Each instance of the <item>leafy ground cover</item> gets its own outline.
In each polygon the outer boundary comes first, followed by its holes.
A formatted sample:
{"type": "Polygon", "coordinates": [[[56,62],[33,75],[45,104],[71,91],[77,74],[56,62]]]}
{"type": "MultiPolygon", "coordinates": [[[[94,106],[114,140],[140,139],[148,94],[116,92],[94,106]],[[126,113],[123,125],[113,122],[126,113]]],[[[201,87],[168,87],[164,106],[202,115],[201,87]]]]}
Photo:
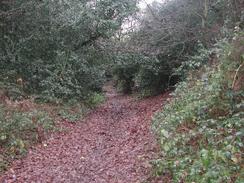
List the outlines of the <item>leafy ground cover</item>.
{"type": "Polygon", "coordinates": [[[166,173],[170,174],[174,182],[196,182],[200,183],[211,182],[217,183],[226,182],[233,182],[240,183],[244,181],[243,169],[244,137],[244,115],[243,110],[244,90],[244,70],[243,66],[244,62],[243,48],[244,44],[243,32],[239,36],[235,36],[231,44],[225,41],[215,47],[216,59],[210,64],[201,67],[201,68],[191,72],[186,81],[179,83],[171,99],[161,112],[156,115],[154,121],[154,129],[159,136],[159,141],[161,148],[161,158],[155,161],[155,173],[159,175],[166,173]]]}

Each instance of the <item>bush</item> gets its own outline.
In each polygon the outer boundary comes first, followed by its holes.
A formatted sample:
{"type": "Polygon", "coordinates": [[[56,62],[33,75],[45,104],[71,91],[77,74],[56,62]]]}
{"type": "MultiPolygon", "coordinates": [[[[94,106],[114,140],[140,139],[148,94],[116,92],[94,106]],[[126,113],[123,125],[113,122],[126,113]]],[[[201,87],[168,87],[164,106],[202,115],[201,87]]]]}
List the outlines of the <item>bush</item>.
{"type": "Polygon", "coordinates": [[[76,54],[71,54],[59,53],[59,56],[57,58],[57,62],[49,69],[45,71],[46,78],[40,83],[40,97],[45,101],[49,102],[61,100],[65,102],[74,99],[78,100],[82,99],[84,100],[89,94],[93,92],[100,91],[105,81],[105,75],[103,69],[97,65],[92,67],[91,62],[95,59],[91,56],[86,58],[82,62],[76,54]]]}
{"type": "Polygon", "coordinates": [[[169,84],[169,79],[173,69],[168,66],[168,64],[163,61],[159,61],[157,57],[149,57],[139,54],[124,54],[116,57],[116,61],[113,74],[114,74],[114,79],[116,82],[117,89],[121,92],[126,93],[131,93],[133,90],[139,92],[140,95],[145,97],[157,94],[168,88],[169,84]]]}
{"type": "Polygon", "coordinates": [[[148,63],[144,65],[141,65],[139,72],[136,75],[135,80],[135,84],[137,89],[142,97],[146,97],[159,94],[160,93],[169,87],[169,80],[170,76],[169,72],[164,70],[163,66],[164,64],[156,62],[158,61],[156,60],[152,60],[151,63],[148,63]]]}
{"type": "Polygon", "coordinates": [[[187,61],[183,62],[180,67],[176,68],[173,74],[174,75],[178,75],[182,80],[186,79],[187,76],[190,71],[197,70],[205,65],[209,64],[211,59],[213,60],[214,59],[214,56],[212,56],[213,58],[210,58],[211,55],[214,55],[214,49],[210,49],[204,48],[204,47],[200,42],[198,45],[198,50],[195,54],[195,55],[189,57],[187,61]]]}
{"type": "Polygon", "coordinates": [[[22,87],[17,84],[8,82],[1,82],[0,80],[0,86],[2,93],[1,91],[0,96],[1,94],[3,98],[4,97],[8,98],[12,100],[20,100],[26,98],[27,98],[27,97],[24,92],[22,87]]]}
{"type": "Polygon", "coordinates": [[[138,55],[128,54],[123,54],[125,55],[120,55],[116,57],[115,58],[116,62],[114,67],[113,69],[113,73],[116,86],[119,92],[126,93],[131,93],[134,86],[134,81],[133,81],[137,72],[138,72],[138,55]]]}
{"type": "Polygon", "coordinates": [[[80,121],[84,116],[87,111],[86,110],[84,106],[76,105],[77,106],[67,107],[63,107],[58,111],[58,115],[63,119],[68,121],[69,122],[74,123],[80,121]],[[76,109],[73,108],[75,107],[76,109]]]}
{"type": "Polygon", "coordinates": [[[168,172],[172,175],[174,182],[243,182],[243,166],[242,162],[244,130],[244,122],[243,103],[244,95],[243,91],[244,87],[243,82],[238,82],[238,88],[233,82],[238,69],[238,75],[243,76],[244,72],[243,68],[239,69],[243,63],[243,43],[244,37],[240,36],[232,45],[225,43],[221,43],[222,47],[217,54],[220,62],[209,67],[205,66],[204,72],[197,77],[189,75],[186,81],[179,83],[173,95],[173,99],[164,107],[163,111],[158,113],[154,119],[153,129],[157,132],[162,151],[162,158],[155,161],[155,173],[160,176],[163,173],[168,172]]]}
{"type": "Polygon", "coordinates": [[[116,71],[115,70],[117,76],[115,77],[114,77],[116,85],[118,91],[126,94],[131,93],[134,86],[133,77],[134,79],[134,75],[133,71],[131,74],[128,68],[126,69],[117,68],[116,71]]]}
{"type": "Polygon", "coordinates": [[[94,94],[90,94],[86,100],[86,102],[89,107],[93,108],[102,103],[105,101],[105,96],[103,94],[97,93],[92,93],[94,94]]]}

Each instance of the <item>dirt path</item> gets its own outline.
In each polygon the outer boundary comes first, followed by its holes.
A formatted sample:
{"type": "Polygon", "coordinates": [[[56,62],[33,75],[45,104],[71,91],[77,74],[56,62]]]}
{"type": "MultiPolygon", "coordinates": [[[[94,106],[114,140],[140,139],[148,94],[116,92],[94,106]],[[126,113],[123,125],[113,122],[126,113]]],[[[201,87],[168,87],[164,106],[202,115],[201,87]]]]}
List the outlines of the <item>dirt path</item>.
{"type": "Polygon", "coordinates": [[[0,182],[37,183],[54,182],[59,183],[63,182],[82,183],[140,183],[146,180],[149,176],[151,168],[149,162],[156,154],[157,150],[157,146],[154,138],[150,131],[150,120],[153,113],[160,108],[167,95],[154,97],[143,100],[136,100],[131,97],[117,95],[111,87],[107,87],[107,94],[108,98],[106,103],[99,107],[88,115],[84,122],[76,124],[66,124],[69,128],[69,132],[56,135],[44,143],[47,145],[40,145],[30,150],[26,158],[15,162],[10,170],[0,178],[0,182]]]}

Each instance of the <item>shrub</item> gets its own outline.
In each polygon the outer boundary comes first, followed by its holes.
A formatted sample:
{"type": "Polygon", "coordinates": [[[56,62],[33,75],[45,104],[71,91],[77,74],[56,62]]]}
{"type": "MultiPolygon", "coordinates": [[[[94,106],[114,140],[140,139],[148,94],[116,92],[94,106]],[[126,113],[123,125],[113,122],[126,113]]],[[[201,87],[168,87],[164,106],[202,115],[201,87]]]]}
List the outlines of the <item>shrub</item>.
{"type": "Polygon", "coordinates": [[[45,69],[45,76],[46,76],[44,80],[40,82],[40,93],[39,95],[42,100],[49,102],[63,100],[61,101],[67,102],[70,100],[74,99],[78,100],[82,99],[84,100],[91,92],[101,91],[102,86],[105,81],[105,77],[103,69],[98,65],[94,66],[90,65],[94,58],[90,56],[81,60],[80,60],[79,56],[74,53],[68,54],[64,52],[58,54],[56,63],[53,64],[49,69],[45,69]]]}
{"type": "Polygon", "coordinates": [[[204,47],[200,42],[198,45],[198,50],[195,54],[195,55],[189,57],[186,61],[182,63],[180,67],[173,69],[175,70],[173,74],[174,75],[178,75],[182,80],[186,79],[187,76],[189,72],[191,72],[194,70],[198,70],[198,69],[203,67],[204,65],[209,64],[211,59],[213,60],[215,58],[210,58],[211,55],[214,55],[214,49],[210,49],[204,48],[204,47]]]}
{"type": "Polygon", "coordinates": [[[93,93],[91,94],[90,94],[86,100],[87,105],[92,108],[93,108],[102,103],[105,101],[105,96],[103,94],[99,93],[93,93]]]}
{"type": "Polygon", "coordinates": [[[132,90],[134,86],[134,81],[133,81],[137,72],[138,72],[138,63],[139,57],[138,55],[130,54],[123,54],[125,55],[120,55],[116,57],[115,58],[116,62],[114,67],[113,70],[114,79],[118,90],[119,91],[123,93],[131,93],[132,90]]]}
{"type": "Polygon", "coordinates": [[[67,120],[69,122],[74,123],[82,119],[82,118],[84,114],[82,111],[76,112],[78,111],[72,111],[66,108],[67,109],[63,109],[58,112],[58,115],[63,119],[67,120]]]}
{"type": "Polygon", "coordinates": [[[243,83],[239,82],[238,89],[234,89],[233,81],[238,69],[238,76],[244,75],[244,70],[240,68],[243,63],[243,36],[241,36],[231,45],[222,42],[222,48],[218,50],[217,54],[219,63],[209,66],[205,66],[204,72],[197,77],[189,75],[186,81],[179,83],[173,95],[173,99],[164,107],[163,111],[158,113],[154,119],[153,128],[159,136],[159,141],[162,151],[162,157],[155,161],[155,173],[159,175],[163,173],[168,172],[172,175],[174,182],[243,182],[243,165],[242,159],[244,143],[243,145],[244,116],[243,107],[241,111],[243,105],[244,89],[243,83]]]}
{"type": "Polygon", "coordinates": [[[115,81],[116,85],[118,91],[123,93],[127,94],[132,92],[132,88],[134,87],[134,81],[133,83],[134,73],[129,71],[131,70],[128,68],[124,69],[118,68],[116,70],[116,74],[117,76],[113,78],[117,81],[115,81]]]}
{"type": "Polygon", "coordinates": [[[124,93],[131,93],[133,90],[139,92],[140,95],[145,97],[157,94],[168,88],[170,75],[173,70],[168,64],[163,61],[159,61],[157,57],[148,57],[141,54],[124,54],[116,57],[116,61],[113,74],[114,74],[114,80],[116,81],[116,85],[118,90],[124,93]]]}
{"type": "Polygon", "coordinates": [[[169,87],[169,79],[170,75],[168,71],[165,71],[163,67],[165,65],[161,63],[158,63],[156,59],[154,60],[150,60],[151,63],[146,63],[148,64],[141,65],[139,72],[136,75],[135,80],[135,84],[137,89],[142,97],[146,97],[159,94],[161,92],[169,87]]]}
{"type": "Polygon", "coordinates": [[[3,96],[1,97],[5,97],[8,98],[12,100],[20,100],[27,97],[24,92],[23,89],[24,88],[20,88],[22,87],[14,83],[6,82],[1,82],[0,80],[0,87],[3,92],[1,92],[3,96]]]}

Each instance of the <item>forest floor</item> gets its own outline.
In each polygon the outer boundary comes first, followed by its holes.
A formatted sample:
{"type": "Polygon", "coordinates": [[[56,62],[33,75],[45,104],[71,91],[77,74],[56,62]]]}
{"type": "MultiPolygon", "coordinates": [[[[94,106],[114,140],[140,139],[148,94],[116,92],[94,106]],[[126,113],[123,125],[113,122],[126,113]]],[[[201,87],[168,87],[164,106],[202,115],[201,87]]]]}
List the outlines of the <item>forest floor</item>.
{"type": "Polygon", "coordinates": [[[106,86],[107,98],[106,102],[89,113],[85,119],[81,122],[75,123],[64,123],[65,127],[68,131],[57,133],[44,142],[30,149],[26,157],[20,160],[16,160],[12,165],[11,168],[0,177],[0,182],[6,183],[15,182],[21,183],[40,182],[55,182],[59,183],[63,182],[82,183],[137,183],[146,182],[150,176],[152,168],[150,161],[156,157],[159,149],[155,137],[151,131],[151,117],[157,110],[161,109],[162,104],[168,97],[168,93],[158,96],[140,100],[131,96],[121,95],[116,93],[112,86],[106,86]]]}

